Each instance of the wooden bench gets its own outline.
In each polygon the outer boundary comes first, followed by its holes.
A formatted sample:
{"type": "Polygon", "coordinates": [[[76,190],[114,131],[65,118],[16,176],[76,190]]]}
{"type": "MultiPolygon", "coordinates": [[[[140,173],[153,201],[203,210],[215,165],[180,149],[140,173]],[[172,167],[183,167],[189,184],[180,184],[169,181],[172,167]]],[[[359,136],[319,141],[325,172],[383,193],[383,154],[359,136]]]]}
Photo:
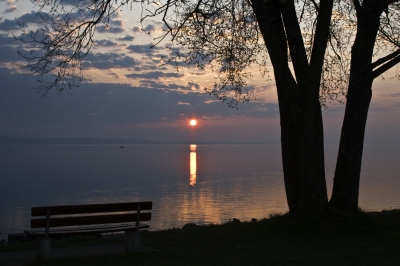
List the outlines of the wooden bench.
{"type": "Polygon", "coordinates": [[[36,218],[31,218],[31,230],[25,230],[26,234],[36,237],[37,243],[37,259],[49,260],[51,257],[51,237],[56,237],[72,235],[108,233],[112,232],[125,231],[125,247],[126,251],[134,251],[140,248],[141,242],[140,233],[140,229],[149,228],[149,225],[139,223],[143,221],[151,221],[151,216],[152,202],[137,202],[117,203],[78,205],[57,206],[35,207],[31,208],[31,216],[36,218]]]}

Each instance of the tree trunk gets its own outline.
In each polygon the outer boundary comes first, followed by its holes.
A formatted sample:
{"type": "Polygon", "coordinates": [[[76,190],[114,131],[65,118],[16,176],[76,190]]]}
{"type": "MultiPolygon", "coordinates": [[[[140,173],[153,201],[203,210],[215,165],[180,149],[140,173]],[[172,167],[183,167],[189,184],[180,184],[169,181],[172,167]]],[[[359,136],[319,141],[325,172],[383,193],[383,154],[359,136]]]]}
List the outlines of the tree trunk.
{"type": "MultiPolygon", "coordinates": [[[[313,68],[308,64],[300,29],[294,10],[294,1],[283,2],[275,0],[266,1],[260,0],[253,0],[252,5],[273,66],[277,88],[280,111],[282,155],[284,178],[289,210],[299,217],[305,217],[320,218],[326,216],[328,209],[328,204],[324,166],[323,129],[321,110],[319,100],[319,87],[321,68],[318,74],[318,55],[313,68]],[[288,65],[287,42],[288,34],[298,39],[299,52],[293,60],[295,67],[296,79],[294,78],[288,65]],[[313,71],[317,72],[317,76],[312,77],[313,71]],[[285,20],[285,28],[282,20],[285,20]]],[[[326,28],[326,36],[320,35],[321,39],[327,40],[329,25],[329,21],[318,25],[326,28]]],[[[319,50],[316,54],[324,54],[324,50],[319,50]]],[[[322,69],[322,60],[319,65],[322,69]]]]}
{"type": "MultiPolygon", "coordinates": [[[[295,121],[292,116],[288,103],[286,100],[282,91],[278,89],[278,99],[280,115],[281,135],[281,142],[282,158],[285,188],[288,205],[290,212],[294,212],[298,205],[299,187],[299,175],[300,171],[299,166],[299,156],[297,147],[296,134],[295,121]]],[[[276,85],[279,87],[279,84],[276,85]]]]}
{"type": "Polygon", "coordinates": [[[316,98],[313,103],[309,103],[305,108],[304,113],[301,118],[301,123],[297,124],[297,129],[299,136],[300,142],[298,143],[300,171],[299,188],[299,197],[297,209],[298,216],[315,217],[323,218],[327,216],[329,212],[328,207],[328,201],[325,176],[324,157],[324,146],[323,131],[322,114],[318,98],[316,98]]]}
{"type": "Polygon", "coordinates": [[[306,105],[303,112],[294,116],[291,111],[279,80],[277,78],[277,88],[280,112],[282,157],[285,187],[288,204],[290,212],[294,213],[300,217],[325,217],[328,213],[328,201],[325,176],[324,159],[324,148],[322,114],[318,98],[316,97],[314,102],[306,105]]]}
{"type": "Polygon", "coordinates": [[[285,187],[289,210],[297,216],[302,217],[325,217],[328,213],[328,201],[325,177],[323,131],[322,114],[318,98],[315,98],[314,103],[304,106],[304,111],[296,116],[293,115],[283,91],[280,81],[277,78],[277,88],[280,112],[282,157],[285,187]]]}
{"type": "Polygon", "coordinates": [[[373,81],[371,64],[375,42],[380,20],[378,13],[371,5],[366,4],[357,9],[357,32],[355,41],[352,50],[352,56],[350,72],[350,76],[345,114],[342,128],[337,161],[334,177],[334,181],[331,199],[330,200],[330,206],[338,210],[355,212],[358,208],[358,203],[360,176],[365,130],[368,112],[372,94],[372,85],[373,81]],[[370,14],[375,13],[375,15],[370,14]]]}
{"type": "Polygon", "coordinates": [[[342,128],[337,161],[334,177],[334,181],[331,199],[330,200],[330,206],[338,210],[355,212],[358,208],[359,187],[365,129],[366,125],[368,110],[372,95],[371,87],[373,83],[360,79],[354,78],[354,82],[359,81],[358,84],[349,85],[345,115],[342,128]]]}

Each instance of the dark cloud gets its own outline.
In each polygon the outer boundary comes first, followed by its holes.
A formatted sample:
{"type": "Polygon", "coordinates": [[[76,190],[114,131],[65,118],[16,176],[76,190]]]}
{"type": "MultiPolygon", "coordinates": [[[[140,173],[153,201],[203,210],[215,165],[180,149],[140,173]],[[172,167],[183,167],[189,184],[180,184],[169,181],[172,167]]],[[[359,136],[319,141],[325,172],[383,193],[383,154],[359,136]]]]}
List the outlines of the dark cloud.
{"type": "Polygon", "coordinates": [[[145,32],[150,33],[151,33],[151,32],[156,30],[156,26],[154,25],[147,25],[144,29],[145,32]]]}
{"type": "MultiPolygon", "coordinates": [[[[141,86],[145,87],[154,88],[162,89],[167,88],[165,87],[172,85],[170,84],[166,85],[166,84],[158,82],[159,81],[152,80],[148,80],[142,79],[144,80],[140,80],[140,82],[141,86]]],[[[178,88],[180,87],[176,87],[176,89],[178,88]]]]}
{"type": "Polygon", "coordinates": [[[124,32],[124,29],[122,27],[118,27],[110,26],[108,28],[104,26],[100,26],[96,28],[96,32],[101,33],[108,33],[115,34],[124,32]]]}
{"type": "MultiPolygon", "coordinates": [[[[13,73],[6,69],[0,67],[0,79],[2,83],[0,94],[0,135],[22,135],[51,137],[66,136],[70,137],[83,136],[103,137],[105,133],[108,137],[118,137],[123,134],[129,138],[135,138],[136,134],[144,136],[143,129],[153,133],[155,138],[176,139],[176,132],[181,132],[182,129],[178,129],[168,136],[165,132],[159,133],[143,128],[147,125],[154,125],[159,122],[172,121],[179,121],[190,118],[193,114],[200,118],[209,120],[214,118],[223,119],[231,117],[259,117],[264,118],[269,116],[278,117],[277,105],[271,104],[264,109],[265,105],[254,102],[240,105],[239,110],[229,108],[219,102],[210,102],[211,97],[204,93],[184,93],[153,88],[135,87],[125,84],[86,83],[67,92],[50,91],[47,98],[42,98],[40,93],[32,88],[36,85],[32,79],[27,84],[20,75],[13,73]],[[265,111],[252,111],[256,109],[265,111]],[[138,133],[136,128],[140,128],[138,133]]],[[[161,87],[161,84],[153,84],[161,87]]]]}
{"type": "Polygon", "coordinates": [[[136,25],[131,28],[131,30],[135,33],[141,33],[152,34],[160,32],[167,30],[167,28],[164,23],[160,21],[148,20],[146,25],[143,27],[138,26],[136,25]]]}
{"type": "Polygon", "coordinates": [[[76,6],[82,1],[78,0],[63,0],[62,2],[64,6],[76,6]]]}
{"type": "Polygon", "coordinates": [[[40,22],[42,21],[39,15],[46,17],[48,13],[42,13],[44,12],[39,13],[32,11],[33,12],[23,14],[22,16],[14,20],[6,19],[0,22],[0,30],[5,31],[17,30],[20,29],[20,25],[24,25],[25,27],[31,25],[36,25],[40,22]]]}
{"type": "Polygon", "coordinates": [[[13,37],[1,34],[0,35],[0,46],[6,45],[10,45],[15,44],[13,40],[13,37]]]}
{"type": "Polygon", "coordinates": [[[142,63],[138,66],[133,69],[137,72],[148,70],[154,70],[155,68],[160,71],[161,70],[170,70],[170,69],[164,66],[160,66],[160,61],[159,61],[155,63],[157,64],[150,64],[142,63]]]}
{"type": "Polygon", "coordinates": [[[132,52],[137,53],[145,54],[149,55],[153,55],[156,51],[163,49],[157,46],[150,48],[152,46],[148,45],[131,45],[126,48],[127,49],[132,52]]]}
{"type": "Polygon", "coordinates": [[[84,84],[79,88],[72,89],[69,94],[65,93],[58,95],[57,91],[50,92],[48,97],[44,100],[33,88],[33,83],[26,84],[20,75],[10,73],[8,69],[0,69],[0,76],[4,86],[0,93],[0,111],[1,117],[14,117],[23,120],[34,117],[38,120],[46,121],[48,119],[55,121],[65,119],[70,115],[75,114],[78,121],[84,122],[86,115],[96,113],[111,121],[117,120],[122,121],[147,122],[158,121],[161,113],[170,120],[181,119],[175,114],[180,113],[190,113],[188,108],[199,105],[199,115],[209,116],[222,115],[234,116],[243,115],[256,108],[268,107],[267,109],[276,113],[277,104],[262,104],[256,103],[242,104],[243,112],[233,111],[219,102],[208,104],[204,101],[213,99],[205,93],[183,93],[175,91],[167,91],[154,88],[134,87],[129,85],[97,83],[91,84],[84,84]],[[167,112],[163,112],[169,108],[178,108],[167,112]],[[191,103],[189,105],[178,103],[191,103]]]}
{"type": "Polygon", "coordinates": [[[135,33],[141,33],[142,32],[142,28],[138,26],[134,26],[130,29],[135,33]]]}
{"type": "Polygon", "coordinates": [[[121,41],[132,41],[135,37],[134,36],[126,35],[126,36],[121,38],[117,38],[116,40],[121,41]]]}
{"type": "Polygon", "coordinates": [[[112,26],[123,27],[123,21],[120,19],[113,19],[111,20],[110,21],[110,25],[112,26]]]}
{"type": "Polygon", "coordinates": [[[184,74],[176,73],[169,73],[158,71],[151,71],[153,72],[141,73],[137,73],[127,74],[126,77],[136,79],[136,78],[151,79],[170,78],[180,78],[184,76],[184,74]]]}
{"type": "Polygon", "coordinates": [[[157,21],[150,21],[151,24],[149,24],[144,27],[144,31],[151,34],[156,32],[159,31],[161,32],[162,31],[166,30],[167,28],[163,22],[157,21]]]}
{"type": "Polygon", "coordinates": [[[115,53],[89,53],[85,58],[85,60],[82,65],[85,68],[110,69],[111,68],[133,68],[137,65],[140,64],[133,58],[128,56],[122,55],[115,53]]]}
{"type": "Polygon", "coordinates": [[[123,23],[123,21],[122,20],[113,18],[114,19],[111,19],[108,26],[102,25],[101,25],[95,29],[99,33],[110,33],[115,34],[124,32],[123,23]]]}
{"type": "Polygon", "coordinates": [[[103,39],[103,40],[94,41],[96,42],[94,43],[98,46],[105,47],[114,47],[119,45],[118,43],[103,39]]]}
{"type": "Polygon", "coordinates": [[[140,85],[143,87],[151,88],[155,89],[170,90],[178,90],[182,91],[187,90],[191,90],[191,87],[186,85],[180,85],[172,83],[164,83],[159,81],[161,80],[147,79],[143,79],[141,80],[140,81],[140,85]]]}

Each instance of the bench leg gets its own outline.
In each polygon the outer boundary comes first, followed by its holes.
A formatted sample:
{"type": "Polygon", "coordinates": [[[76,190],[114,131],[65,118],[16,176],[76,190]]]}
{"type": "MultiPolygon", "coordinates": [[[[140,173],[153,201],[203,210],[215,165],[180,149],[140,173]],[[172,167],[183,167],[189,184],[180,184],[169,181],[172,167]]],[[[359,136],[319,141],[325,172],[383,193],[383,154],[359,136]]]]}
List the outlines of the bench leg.
{"type": "Polygon", "coordinates": [[[137,251],[140,249],[141,243],[141,238],[140,231],[125,231],[125,249],[127,252],[132,251],[137,251]]]}
{"type": "Polygon", "coordinates": [[[42,237],[39,237],[36,239],[37,243],[37,259],[42,260],[50,260],[51,256],[51,238],[42,237]]]}

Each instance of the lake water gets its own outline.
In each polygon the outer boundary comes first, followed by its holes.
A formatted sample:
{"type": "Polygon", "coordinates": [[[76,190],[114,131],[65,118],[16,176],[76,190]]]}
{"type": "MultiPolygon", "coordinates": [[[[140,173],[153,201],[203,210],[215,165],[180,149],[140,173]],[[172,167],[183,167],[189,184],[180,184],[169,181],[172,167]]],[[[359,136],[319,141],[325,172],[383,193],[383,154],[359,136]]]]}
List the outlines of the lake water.
{"type": "MultiPolygon", "coordinates": [[[[122,149],[117,146],[97,145],[87,146],[0,146],[0,240],[12,232],[21,232],[30,226],[30,208],[36,206],[136,201],[153,201],[153,215],[150,224],[152,230],[180,227],[189,222],[201,224],[220,223],[233,218],[248,220],[265,217],[274,212],[284,212],[288,210],[285,195],[279,145],[197,145],[195,151],[187,145],[128,145],[122,149]]],[[[360,192],[360,206],[368,210],[400,208],[400,180],[397,178],[400,168],[395,162],[390,171],[377,170],[368,163],[373,158],[365,155],[366,165],[363,169],[360,192]]],[[[327,177],[328,191],[331,192],[335,152],[327,153],[327,177]]],[[[390,162],[390,158],[386,159],[380,156],[381,164],[390,162]]]]}

